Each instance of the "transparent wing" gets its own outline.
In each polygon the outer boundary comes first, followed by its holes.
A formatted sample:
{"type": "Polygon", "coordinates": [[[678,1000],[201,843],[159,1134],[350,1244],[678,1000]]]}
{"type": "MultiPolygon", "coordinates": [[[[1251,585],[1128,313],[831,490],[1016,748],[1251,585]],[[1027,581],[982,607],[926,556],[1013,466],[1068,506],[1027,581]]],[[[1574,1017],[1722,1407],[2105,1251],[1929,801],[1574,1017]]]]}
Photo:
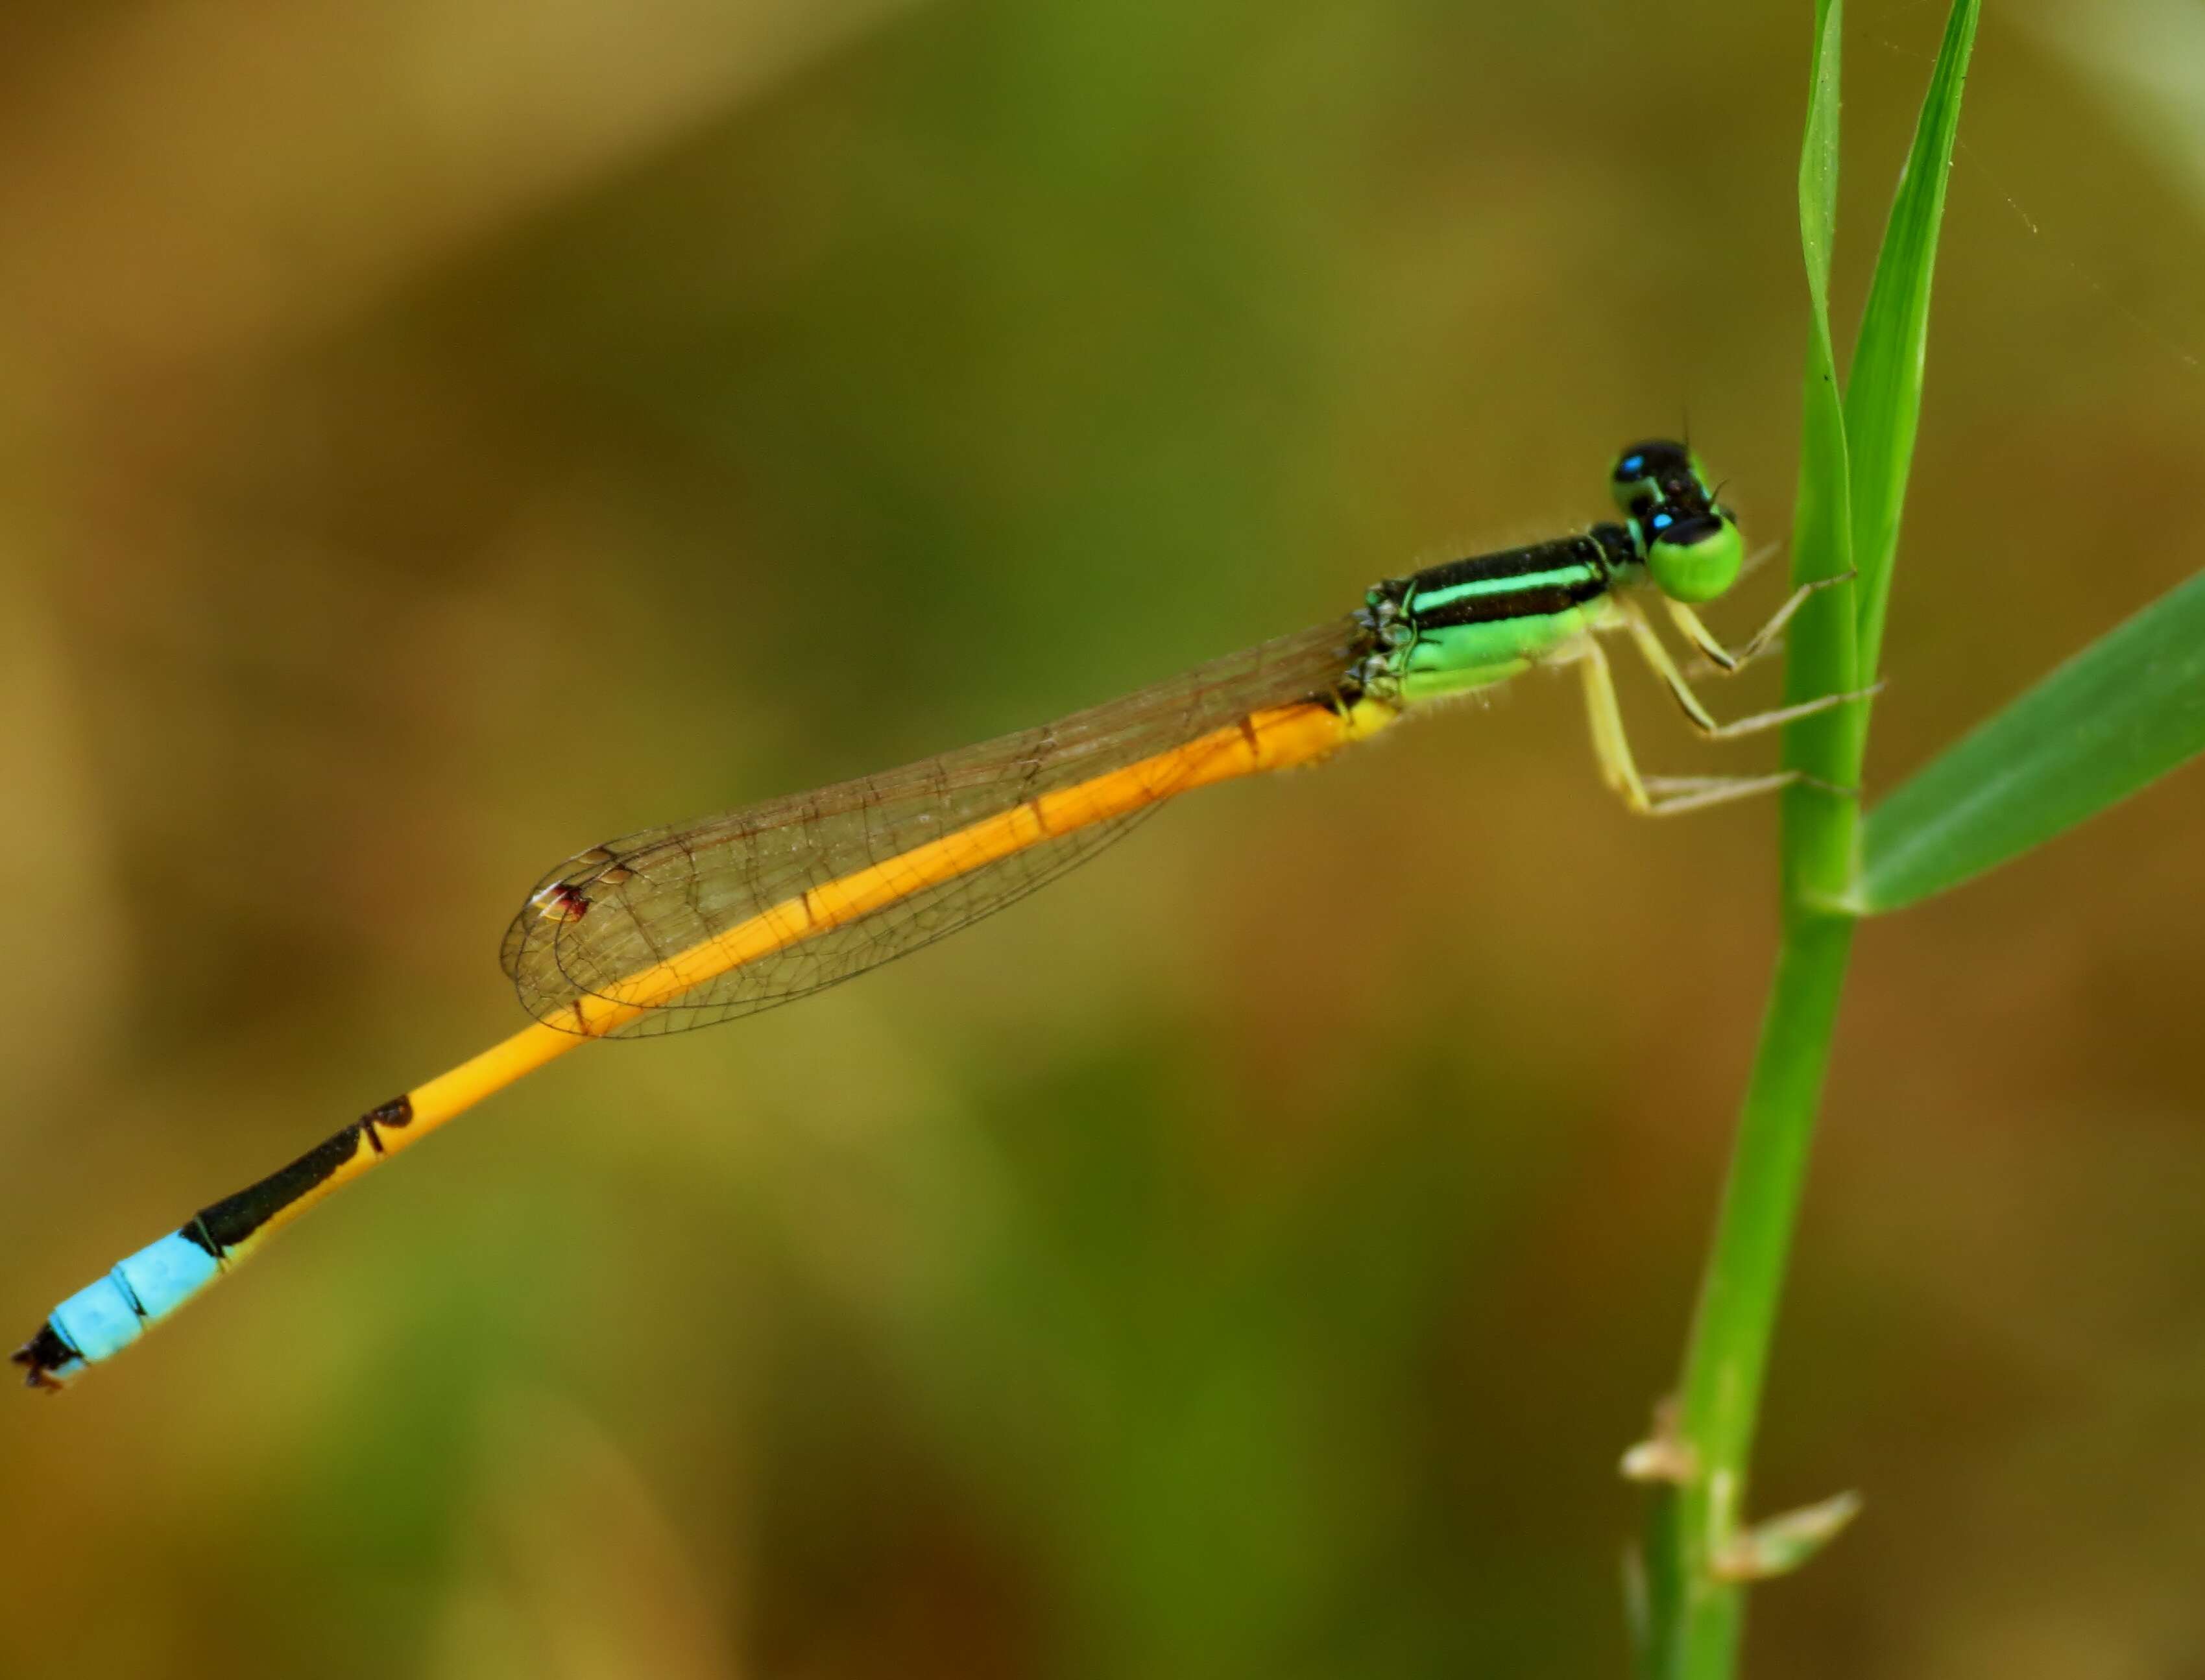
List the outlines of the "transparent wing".
{"type": "MultiPolygon", "coordinates": [[[[544,876],[507,931],[501,959],[525,1008],[546,1024],[571,1029],[577,999],[611,994],[623,980],[807,892],[1024,804],[1168,751],[1263,709],[1336,692],[1362,650],[1363,632],[1349,619],[1216,660],[1166,683],[1047,725],[874,775],[685,824],[646,830],[575,855],[544,876]]],[[[1102,850],[1155,804],[1055,835],[711,977],[609,1034],[627,1037],[711,1024],[805,995],[914,950],[998,910],[1102,850]]]]}

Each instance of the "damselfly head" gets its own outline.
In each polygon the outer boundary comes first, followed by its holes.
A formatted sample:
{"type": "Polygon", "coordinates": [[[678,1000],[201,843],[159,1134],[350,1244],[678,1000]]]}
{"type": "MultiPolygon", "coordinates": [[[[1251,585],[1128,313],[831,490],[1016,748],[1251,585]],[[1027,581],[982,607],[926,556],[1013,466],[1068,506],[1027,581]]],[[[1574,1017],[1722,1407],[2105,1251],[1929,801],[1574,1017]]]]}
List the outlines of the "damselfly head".
{"type": "Polygon", "coordinates": [[[1668,440],[1647,440],[1623,450],[1611,474],[1611,488],[1617,502],[1629,513],[1653,582],[1668,597],[1685,603],[1704,602],[1721,595],[1734,584],[1744,565],[1743,541],[1731,512],[1719,503],[1701,463],[1686,445],[1668,440]]]}
{"type": "Polygon", "coordinates": [[[1618,506],[1626,513],[1641,517],[1657,506],[1668,505],[1681,510],[1710,504],[1713,497],[1702,466],[1687,445],[1669,440],[1652,439],[1633,444],[1620,454],[1611,475],[1611,490],[1618,506]]]}

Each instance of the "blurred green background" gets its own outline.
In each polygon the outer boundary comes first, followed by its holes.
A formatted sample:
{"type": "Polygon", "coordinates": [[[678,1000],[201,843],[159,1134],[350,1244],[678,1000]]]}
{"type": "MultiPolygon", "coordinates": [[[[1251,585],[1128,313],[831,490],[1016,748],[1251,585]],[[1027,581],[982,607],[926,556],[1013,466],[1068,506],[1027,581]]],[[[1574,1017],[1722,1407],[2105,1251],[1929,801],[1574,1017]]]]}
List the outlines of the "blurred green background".
{"type": "MultiPolygon", "coordinates": [[[[1792,192],[1809,9],[1750,0],[1666,5],[820,0],[400,0],[375,8],[117,0],[0,15],[0,783],[9,807],[10,959],[0,974],[0,1291],[21,1332],[116,1256],[520,1022],[493,963],[502,923],[548,863],[603,836],[859,773],[1055,715],[1352,606],[1372,578],[1598,518],[1612,449],[1688,424],[1757,539],[1787,527],[1804,318],[1792,192]]],[[[728,1030],[591,1048],[496,1101],[65,1398],[0,1405],[0,1671],[128,1676],[1580,1676],[1625,1667],[1616,1565],[1636,1505],[1613,1467],[1673,1374],[1771,953],[1771,810],[1637,823],[1597,785],[1572,684],[1536,679],[1319,771],[1192,798],[1049,894],[861,983],[728,1030]]],[[[1826,1560],[1756,1599],[1752,1659],[1768,1676],[2162,1676],[2205,1664],[2205,1134],[2198,1042],[2205,777],[2192,770],[2042,855],[1863,937],[1771,1397],[1757,1509],[1863,1488],[1868,1514],[1826,1560]]],[[[2194,498],[2205,430],[2205,44],[2193,5],[2039,2],[1986,17],[1955,173],[1925,415],[1871,762],[1881,787],[2205,558],[2194,498]]],[[[1943,8],[1867,0],[1850,25],[1841,319],[1853,316],[1943,8]]],[[[1642,760],[1674,772],[1714,762],[1631,673],[1642,760]]],[[[1782,595],[1774,567],[1715,615],[1740,634],[1782,595]]]]}

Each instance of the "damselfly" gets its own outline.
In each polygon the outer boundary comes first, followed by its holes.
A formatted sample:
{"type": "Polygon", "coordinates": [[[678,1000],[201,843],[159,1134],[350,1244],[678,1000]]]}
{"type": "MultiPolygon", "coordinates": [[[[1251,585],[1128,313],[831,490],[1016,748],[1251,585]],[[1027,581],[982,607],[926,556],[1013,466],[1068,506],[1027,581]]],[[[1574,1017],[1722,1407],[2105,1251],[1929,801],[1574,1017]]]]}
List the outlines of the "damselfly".
{"type": "Polygon", "coordinates": [[[270,1232],[324,1196],[539,1066],[589,1040],[688,1029],[749,1013],[823,989],[972,923],[1086,859],[1169,797],[1242,775],[1312,763],[1433,701],[1491,688],[1532,666],[1575,664],[1584,681],[1596,757],[1605,779],[1636,811],[1682,811],[1785,787],[1796,773],[1654,779],[1635,767],[1600,636],[1624,631],[1702,733],[1722,739],[1766,729],[1861,697],[1834,694],[1719,725],[1695,695],[1646,613],[1654,603],[1718,671],[1732,672],[1762,651],[1815,587],[1799,589],[1744,647],[1726,649],[1692,609],[1731,588],[1744,562],[1740,531],[1685,446],[1651,441],[1623,452],[1611,479],[1624,519],[1571,537],[1441,565],[1376,585],[1353,614],[1209,663],[1168,682],[1061,721],[880,775],[614,841],[569,858],[537,885],[505,935],[502,965],[535,1023],[469,1061],[368,1112],[291,1165],[206,1208],[62,1303],[15,1356],[33,1386],[53,1387],[122,1348],[252,1252],[270,1232]]]}

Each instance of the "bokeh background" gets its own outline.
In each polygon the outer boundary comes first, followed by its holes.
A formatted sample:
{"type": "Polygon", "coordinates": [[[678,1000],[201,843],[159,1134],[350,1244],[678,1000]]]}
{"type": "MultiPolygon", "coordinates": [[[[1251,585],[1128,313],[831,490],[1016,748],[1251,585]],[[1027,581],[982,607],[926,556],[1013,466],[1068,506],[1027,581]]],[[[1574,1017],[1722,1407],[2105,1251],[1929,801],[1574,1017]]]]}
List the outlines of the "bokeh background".
{"type": "MultiPolygon", "coordinates": [[[[0,757],[10,887],[0,988],[0,1295],[21,1330],[124,1250],[519,1023],[493,961],[502,923],[547,863],[607,834],[828,781],[1043,719],[1347,608],[1373,577],[1598,518],[1612,449],[1688,424],[1757,538],[1787,528],[1804,317],[1792,198],[1807,5],[985,0],[399,0],[376,7],[108,0],[0,15],[0,757]]],[[[1536,680],[1317,772],[1193,798],[1015,913],[829,995],[725,1030],[592,1048],[532,1079],[283,1238],[270,1258],[68,1397],[0,1405],[0,1671],[124,1676],[1584,1676],[1624,1669],[1617,1565],[1636,1508],[1614,1467],[1673,1373],[1771,951],[1771,810],[1634,822],[1598,787],[1572,683],[1536,680]]],[[[2001,875],[1863,936],[1774,1376],[1756,1508],[1863,1489],[1868,1514],[1822,1562],[1756,1598],[1752,1656],[1772,1676],[2154,1676],[2205,1671],[2205,1080],[2199,1057],[2205,775],[2192,770],[2001,875]]],[[[2205,41],[2186,3],[2016,4],[1986,17],[1963,130],[1872,775],[1881,787],[2205,559],[2196,496],[2205,433],[2205,41]]],[[[1840,312],[1852,319],[1943,8],[1863,0],[1850,24],[1840,312]]],[[[1628,698],[1652,768],[1712,763],[1636,674],[1628,698]]],[[[1782,594],[1774,567],[1715,615],[1740,634],[1782,594]]]]}

